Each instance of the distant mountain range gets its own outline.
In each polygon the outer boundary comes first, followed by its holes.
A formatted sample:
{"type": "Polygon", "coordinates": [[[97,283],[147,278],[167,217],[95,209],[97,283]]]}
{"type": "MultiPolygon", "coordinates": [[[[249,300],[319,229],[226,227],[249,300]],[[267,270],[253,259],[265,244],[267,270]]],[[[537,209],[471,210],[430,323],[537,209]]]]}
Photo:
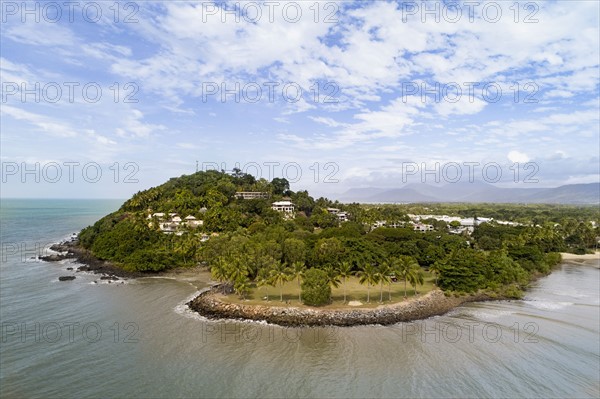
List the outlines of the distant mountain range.
{"type": "Polygon", "coordinates": [[[467,183],[468,182],[435,186],[426,184],[412,183],[400,188],[388,189],[372,187],[364,188],[352,188],[337,197],[340,202],[401,203],[430,202],[459,202],[522,203],[576,204],[600,204],[600,183],[578,184],[565,185],[553,188],[504,188],[481,182],[467,183]]]}

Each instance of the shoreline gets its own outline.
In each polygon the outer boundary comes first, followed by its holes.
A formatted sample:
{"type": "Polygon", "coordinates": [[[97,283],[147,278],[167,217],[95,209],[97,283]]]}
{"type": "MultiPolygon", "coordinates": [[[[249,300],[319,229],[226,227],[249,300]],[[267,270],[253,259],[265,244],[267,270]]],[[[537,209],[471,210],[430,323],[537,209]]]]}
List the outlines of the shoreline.
{"type": "Polygon", "coordinates": [[[231,304],[220,300],[221,295],[218,284],[203,292],[187,303],[190,309],[209,319],[247,320],[274,324],[286,327],[321,326],[329,326],[346,327],[362,325],[387,325],[424,319],[445,314],[465,303],[510,299],[503,297],[493,297],[487,294],[481,293],[456,297],[447,295],[439,289],[430,292],[422,296],[408,301],[385,305],[372,309],[351,309],[345,310],[323,309],[307,309],[290,306],[280,307],[257,305],[231,304]]]}
{"type": "Polygon", "coordinates": [[[95,274],[103,274],[111,277],[128,278],[133,278],[148,277],[151,275],[146,275],[140,272],[130,272],[116,266],[110,262],[96,258],[87,250],[83,248],[75,241],[66,241],[51,245],[49,249],[58,253],[55,254],[39,256],[39,260],[51,263],[60,261],[66,259],[70,259],[83,265],[76,268],[75,272],[91,272],[95,274]]]}
{"type": "Polygon", "coordinates": [[[170,278],[199,286],[210,285],[209,281],[202,281],[202,277],[207,273],[204,268],[199,266],[186,268],[174,268],[159,272],[133,272],[125,270],[115,265],[111,262],[97,258],[88,251],[80,246],[76,240],[72,241],[64,241],[51,245],[49,249],[58,253],[40,256],[37,258],[43,262],[53,263],[68,259],[83,265],[77,267],[73,272],[90,272],[96,274],[101,274],[109,277],[113,280],[124,279],[151,278],[170,278]]]}
{"type": "MultiPolygon", "coordinates": [[[[479,293],[461,296],[447,295],[442,291],[437,289],[419,297],[406,301],[381,305],[375,308],[365,309],[356,308],[350,309],[335,309],[301,308],[289,305],[285,306],[250,305],[229,303],[221,300],[220,284],[210,286],[210,281],[200,281],[197,275],[203,271],[198,267],[187,269],[171,269],[163,272],[153,273],[131,272],[121,269],[110,262],[98,259],[87,250],[78,245],[77,241],[68,241],[52,245],[50,249],[59,253],[39,257],[41,261],[52,262],[69,259],[82,264],[75,272],[85,271],[106,275],[111,277],[132,278],[164,277],[187,282],[197,286],[205,286],[202,292],[185,304],[193,311],[209,319],[216,320],[221,319],[265,322],[286,327],[317,326],[332,326],[387,325],[424,319],[445,314],[465,303],[515,299],[484,293],[479,293]]],[[[591,260],[600,260],[600,251],[593,254],[579,255],[561,252],[562,258],[561,263],[580,265],[589,264],[591,260]]],[[[546,275],[538,275],[533,278],[532,282],[546,275]]]]}
{"type": "MultiPolygon", "coordinates": [[[[340,327],[364,325],[388,325],[404,322],[420,320],[442,315],[466,303],[515,299],[497,295],[493,296],[485,293],[478,293],[456,297],[452,295],[447,295],[442,291],[437,289],[417,298],[408,301],[385,305],[372,309],[346,309],[340,310],[312,308],[307,309],[290,306],[273,306],[236,304],[225,302],[220,299],[222,295],[219,290],[220,285],[215,285],[203,292],[187,303],[188,307],[202,316],[211,319],[247,320],[274,324],[286,327],[317,326],[336,326],[340,327]]],[[[580,255],[564,253],[560,264],[588,265],[593,266],[589,260],[600,260],[600,251],[593,254],[580,255]]],[[[550,273],[534,275],[529,284],[550,273]]]]}
{"type": "Polygon", "coordinates": [[[588,254],[580,255],[568,253],[561,253],[561,262],[574,265],[582,265],[589,264],[595,267],[600,268],[600,251],[598,251],[593,254],[588,254]],[[595,265],[589,261],[597,261],[595,265]]]}

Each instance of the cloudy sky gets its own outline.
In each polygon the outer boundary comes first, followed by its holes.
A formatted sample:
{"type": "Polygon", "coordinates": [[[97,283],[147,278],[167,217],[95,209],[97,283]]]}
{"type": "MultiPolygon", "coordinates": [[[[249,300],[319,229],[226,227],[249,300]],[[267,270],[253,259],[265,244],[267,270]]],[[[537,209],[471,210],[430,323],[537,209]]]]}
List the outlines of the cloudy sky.
{"type": "Polygon", "coordinates": [[[286,176],[294,189],[308,188],[313,194],[334,196],[352,187],[400,187],[406,182],[448,183],[461,173],[461,181],[483,180],[505,186],[552,186],[599,181],[599,3],[595,1],[495,2],[315,2],[124,2],[23,3],[3,1],[1,32],[1,152],[3,197],[88,197],[123,198],[173,177],[208,168],[231,169],[238,163],[243,170],[267,178],[286,176]]]}

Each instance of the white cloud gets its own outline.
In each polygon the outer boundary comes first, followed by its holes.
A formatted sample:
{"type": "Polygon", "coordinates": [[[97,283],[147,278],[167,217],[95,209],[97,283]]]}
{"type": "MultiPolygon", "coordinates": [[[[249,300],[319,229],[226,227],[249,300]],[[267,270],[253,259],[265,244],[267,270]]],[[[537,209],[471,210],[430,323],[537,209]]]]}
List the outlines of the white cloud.
{"type": "Polygon", "coordinates": [[[67,124],[57,121],[52,118],[24,110],[23,109],[7,105],[4,105],[1,109],[1,113],[7,116],[9,116],[15,119],[27,122],[33,125],[43,132],[56,137],[74,137],[78,135],[76,131],[72,127],[67,124]]]}
{"type": "Polygon", "coordinates": [[[144,117],[143,112],[133,109],[125,119],[123,124],[115,130],[116,134],[121,137],[147,138],[154,132],[167,129],[164,125],[147,123],[141,122],[144,117]]]}
{"type": "Polygon", "coordinates": [[[516,163],[524,163],[529,162],[530,158],[525,153],[514,150],[508,153],[507,157],[511,162],[516,163]]]}
{"type": "Polygon", "coordinates": [[[60,24],[47,22],[43,19],[36,23],[34,16],[17,23],[8,23],[3,30],[3,34],[6,38],[22,44],[37,46],[69,46],[76,41],[75,37],[70,29],[60,24]]]}
{"type": "Polygon", "coordinates": [[[200,148],[197,144],[181,142],[176,144],[176,147],[181,149],[188,150],[195,150],[200,148]]]}

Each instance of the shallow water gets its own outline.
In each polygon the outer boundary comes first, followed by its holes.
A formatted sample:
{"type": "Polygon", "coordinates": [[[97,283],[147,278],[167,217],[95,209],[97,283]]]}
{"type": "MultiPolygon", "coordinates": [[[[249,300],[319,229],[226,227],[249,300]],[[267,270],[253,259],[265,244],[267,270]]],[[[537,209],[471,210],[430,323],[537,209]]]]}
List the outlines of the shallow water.
{"type": "Polygon", "coordinates": [[[505,301],[468,304],[440,317],[389,326],[366,326],[347,328],[286,328],[258,323],[204,320],[184,305],[202,286],[164,278],[130,280],[123,284],[100,282],[97,276],[78,272],[74,281],[58,282],[58,276],[70,274],[68,262],[53,264],[29,260],[31,251],[23,257],[13,244],[25,244],[26,249],[65,237],[119,206],[119,202],[95,201],[29,201],[18,203],[3,200],[1,220],[3,248],[0,281],[0,316],[2,323],[0,371],[2,397],[317,397],[599,397],[600,364],[600,269],[590,265],[563,265],[551,275],[536,282],[523,301],[505,301]]]}

